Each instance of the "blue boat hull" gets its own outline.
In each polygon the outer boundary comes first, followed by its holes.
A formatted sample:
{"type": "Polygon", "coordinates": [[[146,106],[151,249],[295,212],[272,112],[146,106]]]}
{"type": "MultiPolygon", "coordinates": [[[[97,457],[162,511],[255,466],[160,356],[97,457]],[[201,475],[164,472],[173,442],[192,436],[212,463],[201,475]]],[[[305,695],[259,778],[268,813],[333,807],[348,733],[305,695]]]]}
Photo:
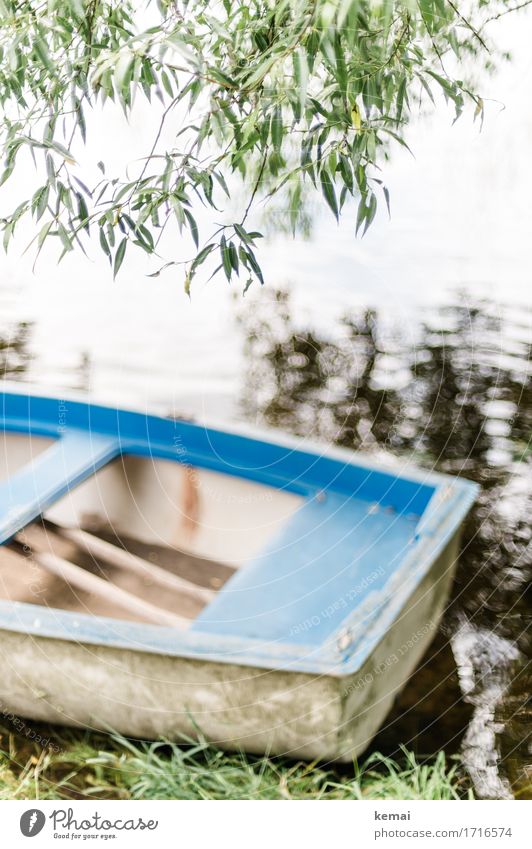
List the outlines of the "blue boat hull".
{"type": "Polygon", "coordinates": [[[226,564],[232,575],[183,628],[137,621],[134,613],[121,618],[64,610],[13,598],[0,599],[0,699],[5,709],[36,719],[113,730],[140,737],[178,739],[199,730],[222,747],[324,759],[348,760],[367,747],[437,630],[452,583],[462,522],[477,492],[470,482],[410,468],[385,468],[355,453],[325,449],[282,437],[209,427],[77,402],[5,393],[2,397],[5,457],[9,458],[13,439],[27,438],[40,451],[7,473],[0,485],[0,538],[8,552],[41,517],[78,529],[89,514],[103,513],[125,533],[151,540],[226,564]]]}

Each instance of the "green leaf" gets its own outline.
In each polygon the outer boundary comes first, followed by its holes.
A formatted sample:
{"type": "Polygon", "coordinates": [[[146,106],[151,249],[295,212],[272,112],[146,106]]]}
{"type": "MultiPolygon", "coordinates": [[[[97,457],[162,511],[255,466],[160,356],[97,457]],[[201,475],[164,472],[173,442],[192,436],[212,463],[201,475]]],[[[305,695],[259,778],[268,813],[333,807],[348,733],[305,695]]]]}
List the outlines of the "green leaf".
{"type": "Polygon", "coordinates": [[[211,243],[202,249],[197,255],[192,263],[191,267],[191,271],[195,272],[198,267],[205,261],[215,247],[215,243],[211,243]]]}
{"type": "Polygon", "coordinates": [[[3,243],[4,251],[7,253],[9,242],[11,238],[13,230],[11,223],[6,223],[4,230],[3,239],[3,243]]]}
{"type": "Polygon", "coordinates": [[[99,235],[100,244],[104,252],[108,258],[111,264],[112,258],[111,250],[107,241],[103,227],[100,226],[99,235]]]}
{"type": "Polygon", "coordinates": [[[124,237],[119,244],[115,254],[113,272],[113,278],[116,278],[119,270],[123,262],[126,251],[127,243],[127,237],[124,237]]]}
{"type": "Polygon", "coordinates": [[[404,103],[408,104],[408,97],[406,92],[407,80],[405,75],[402,79],[399,86],[397,94],[396,103],[396,112],[397,122],[401,121],[404,103]]]}
{"type": "Polygon", "coordinates": [[[387,187],[383,185],[382,188],[385,199],[386,205],[387,205],[388,215],[391,216],[390,197],[389,191],[387,187]]]}
{"type": "Polygon", "coordinates": [[[305,49],[300,46],[295,52],[293,56],[294,74],[298,92],[300,113],[303,113],[306,103],[309,75],[309,71],[305,49]]]}
{"type": "Polygon", "coordinates": [[[238,252],[233,242],[231,241],[228,246],[231,265],[235,272],[238,274],[239,268],[238,252]]]}
{"type": "Polygon", "coordinates": [[[65,161],[69,164],[76,164],[76,161],[70,151],[64,146],[55,140],[50,140],[45,146],[53,150],[61,155],[65,161]]]}
{"type": "Polygon", "coordinates": [[[78,212],[78,216],[82,227],[88,232],[90,232],[89,216],[89,212],[84,197],[79,193],[77,193],[78,212]]]}
{"type": "Polygon", "coordinates": [[[15,162],[10,163],[4,170],[0,179],[0,186],[2,186],[9,178],[13,172],[15,167],[15,162]]]}
{"type": "Polygon", "coordinates": [[[197,224],[194,218],[188,209],[184,208],[184,214],[189,223],[190,230],[196,247],[197,249],[199,245],[199,234],[197,224]]]}
{"type": "Polygon", "coordinates": [[[63,224],[59,223],[58,226],[58,234],[63,246],[65,253],[73,250],[72,240],[68,234],[63,224]]]}
{"type": "Polygon", "coordinates": [[[342,95],[345,97],[347,93],[347,86],[348,80],[346,63],[342,47],[341,39],[338,32],[335,37],[334,46],[337,78],[342,95]]]}
{"type": "Polygon", "coordinates": [[[85,193],[86,195],[92,199],[93,195],[93,194],[83,181],[81,181],[78,177],[74,176],[73,178],[74,180],[80,187],[85,193]]]}
{"type": "Polygon", "coordinates": [[[207,68],[207,76],[211,77],[223,87],[225,88],[232,89],[237,88],[237,83],[228,75],[219,68],[211,66],[207,68]]]}
{"type": "Polygon", "coordinates": [[[55,188],[56,178],[56,174],[53,159],[51,155],[47,154],[45,158],[48,180],[51,186],[55,188]]]}
{"type": "Polygon", "coordinates": [[[283,136],[283,125],[282,110],[279,104],[277,105],[274,110],[271,121],[271,137],[273,146],[277,153],[281,148],[283,136]]]}
{"type": "Polygon", "coordinates": [[[49,186],[46,185],[42,187],[37,196],[34,212],[36,217],[37,223],[42,217],[47,208],[49,196],[49,186]]]}
{"type": "Polygon", "coordinates": [[[227,197],[230,198],[230,193],[225,179],[221,173],[216,171],[212,174],[222,188],[227,197]]]}
{"type": "Polygon", "coordinates": [[[220,250],[222,262],[222,266],[227,279],[230,283],[233,267],[232,266],[229,246],[228,245],[225,236],[222,236],[220,243],[220,250]]]}
{"type": "Polygon", "coordinates": [[[45,239],[46,239],[53,224],[53,221],[49,221],[42,227],[39,233],[38,238],[38,244],[39,250],[44,243],[45,239]]]}
{"type": "Polygon", "coordinates": [[[339,215],[339,210],[333,183],[326,169],[323,169],[321,173],[321,182],[323,194],[329,206],[338,221],[339,215]]]}
{"type": "Polygon", "coordinates": [[[252,250],[247,248],[246,253],[249,264],[262,285],[264,285],[264,280],[261,269],[258,263],[252,250]]]}
{"type": "Polygon", "coordinates": [[[370,191],[369,195],[361,198],[359,205],[357,217],[356,228],[357,234],[364,223],[363,235],[366,233],[375,216],[377,209],[377,202],[375,194],[370,191]]]}
{"type": "Polygon", "coordinates": [[[54,71],[54,65],[52,61],[45,41],[42,37],[38,37],[35,41],[33,46],[36,53],[38,57],[44,66],[50,71],[54,71]]]}
{"type": "Polygon", "coordinates": [[[169,96],[173,99],[174,93],[171,84],[170,80],[165,70],[161,70],[161,79],[164,89],[169,96]]]}
{"type": "Polygon", "coordinates": [[[234,222],[233,226],[235,231],[242,241],[247,243],[250,239],[252,241],[249,234],[245,230],[240,224],[234,222]]]}

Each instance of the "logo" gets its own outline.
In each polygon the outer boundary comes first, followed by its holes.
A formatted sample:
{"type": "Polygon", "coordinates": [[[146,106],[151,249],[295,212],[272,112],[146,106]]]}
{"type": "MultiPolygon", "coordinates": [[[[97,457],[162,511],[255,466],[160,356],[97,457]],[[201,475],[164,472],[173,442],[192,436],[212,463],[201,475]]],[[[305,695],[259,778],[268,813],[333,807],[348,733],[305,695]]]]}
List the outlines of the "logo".
{"type": "Polygon", "coordinates": [[[35,809],[30,809],[22,814],[20,821],[20,829],[23,835],[27,837],[33,837],[40,833],[44,826],[46,821],[45,815],[41,810],[35,809]]]}

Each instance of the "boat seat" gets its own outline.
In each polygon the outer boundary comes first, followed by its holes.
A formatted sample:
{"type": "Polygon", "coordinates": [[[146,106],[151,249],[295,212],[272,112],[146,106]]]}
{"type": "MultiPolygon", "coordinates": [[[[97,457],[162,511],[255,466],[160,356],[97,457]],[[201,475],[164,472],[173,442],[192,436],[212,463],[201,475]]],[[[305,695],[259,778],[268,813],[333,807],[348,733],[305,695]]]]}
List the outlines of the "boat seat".
{"type": "Polygon", "coordinates": [[[321,499],[309,499],[297,511],[263,553],[229,580],[211,603],[203,609],[192,625],[192,630],[249,637],[266,641],[319,645],[334,631],[351,610],[362,604],[369,594],[381,590],[405,557],[415,531],[417,517],[407,516],[364,500],[328,491],[321,499]]]}
{"type": "Polygon", "coordinates": [[[120,453],[120,441],[118,436],[103,435],[74,429],[66,432],[41,454],[8,478],[0,483],[0,544],[5,543],[29,523],[37,518],[55,502],[97,471],[120,453]]]}

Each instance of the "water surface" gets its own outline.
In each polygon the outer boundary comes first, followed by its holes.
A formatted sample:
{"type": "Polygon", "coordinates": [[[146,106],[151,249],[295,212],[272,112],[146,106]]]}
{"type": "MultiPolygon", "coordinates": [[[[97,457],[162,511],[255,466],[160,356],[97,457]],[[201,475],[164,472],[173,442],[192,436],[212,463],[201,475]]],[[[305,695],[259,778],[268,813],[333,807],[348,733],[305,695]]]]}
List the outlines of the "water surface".
{"type": "MultiPolygon", "coordinates": [[[[530,310],[504,306],[486,299],[473,305],[470,296],[456,292],[452,303],[433,309],[429,319],[413,318],[409,326],[374,308],[352,308],[327,323],[297,319],[289,292],[271,289],[257,301],[234,305],[233,341],[240,354],[241,369],[236,393],[227,400],[234,417],[310,439],[367,452],[378,458],[393,457],[479,482],[481,493],[467,521],[452,595],[437,637],[371,747],[398,756],[401,744],[425,757],[443,749],[452,754],[461,753],[480,797],[532,797],[530,678],[531,638],[530,484],[532,405],[530,310]]],[[[0,341],[1,364],[4,376],[24,381],[33,369],[32,326],[18,321],[0,341]]],[[[72,386],[89,391],[91,360],[80,358],[72,386]]]]}

